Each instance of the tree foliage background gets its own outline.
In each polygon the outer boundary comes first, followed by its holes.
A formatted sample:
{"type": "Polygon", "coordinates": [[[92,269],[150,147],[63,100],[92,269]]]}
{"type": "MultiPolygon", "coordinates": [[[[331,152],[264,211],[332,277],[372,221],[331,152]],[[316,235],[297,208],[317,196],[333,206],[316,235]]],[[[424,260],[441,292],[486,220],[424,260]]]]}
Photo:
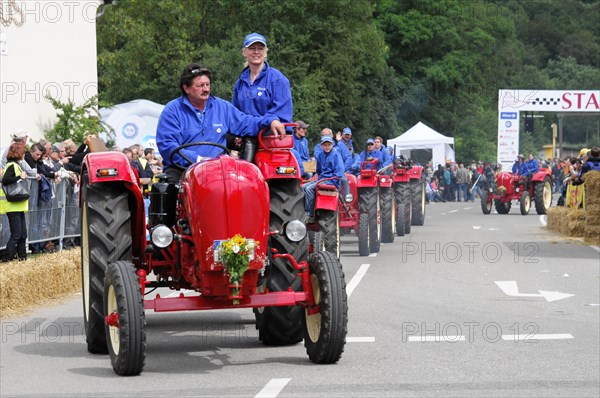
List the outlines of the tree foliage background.
{"type": "MultiPolygon", "coordinates": [[[[600,1],[596,0],[198,0],[163,0],[156,2],[140,0],[119,0],[117,4],[106,7],[106,12],[98,21],[98,55],[100,98],[103,102],[118,103],[143,98],[164,104],[178,95],[177,82],[181,69],[190,62],[197,60],[213,70],[213,94],[229,100],[236,80],[243,67],[241,49],[244,36],[254,30],[266,36],[269,48],[269,62],[290,78],[294,102],[294,117],[311,124],[309,138],[314,145],[322,128],[330,127],[337,131],[348,125],[360,150],[366,138],[378,135],[393,139],[420,120],[443,134],[455,137],[457,158],[466,161],[473,159],[496,159],[498,89],[508,88],[523,89],[599,89],[600,83],[600,1]]],[[[565,126],[565,141],[585,145],[600,141],[600,122],[597,116],[569,118],[565,126]]],[[[522,151],[535,153],[550,140],[550,124],[556,121],[556,114],[547,113],[543,119],[536,119],[536,133],[521,138],[522,151]]]]}

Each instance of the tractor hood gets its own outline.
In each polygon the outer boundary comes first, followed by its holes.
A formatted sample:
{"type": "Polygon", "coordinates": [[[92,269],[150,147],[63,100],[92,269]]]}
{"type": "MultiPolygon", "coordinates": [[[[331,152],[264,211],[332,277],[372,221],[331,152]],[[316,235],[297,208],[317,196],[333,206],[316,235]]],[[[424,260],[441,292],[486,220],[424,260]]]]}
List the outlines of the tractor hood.
{"type": "Polygon", "coordinates": [[[195,247],[201,249],[200,256],[212,247],[215,240],[224,240],[239,234],[246,238],[253,239],[260,245],[260,252],[265,252],[267,244],[266,240],[269,226],[269,212],[270,204],[268,186],[259,170],[254,164],[227,156],[220,157],[196,164],[188,169],[183,180],[184,194],[183,205],[188,216],[195,247]]]}

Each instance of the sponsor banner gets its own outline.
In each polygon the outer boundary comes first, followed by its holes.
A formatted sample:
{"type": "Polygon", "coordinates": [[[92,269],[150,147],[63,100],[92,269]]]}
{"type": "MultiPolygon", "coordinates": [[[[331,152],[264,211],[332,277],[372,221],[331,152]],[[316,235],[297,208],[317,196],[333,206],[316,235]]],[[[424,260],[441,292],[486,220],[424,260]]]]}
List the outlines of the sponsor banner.
{"type": "Polygon", "coordinates": [[[499,91],[499,105],[500,119],[505,120],[504,116],[523,111],[578,112],[596,112],[600,113],[600,90],[513,90],[505,89],[499,91]]]}
{"type": "Polygon", "coordinates": [[[519,148],[519,122],[520,118],[518,112],[501,112],[498,125],[498,142],[497,155],[498,163],[502,163],[502,170],[511,170],[514,162],[518,154],[519,148]]]}

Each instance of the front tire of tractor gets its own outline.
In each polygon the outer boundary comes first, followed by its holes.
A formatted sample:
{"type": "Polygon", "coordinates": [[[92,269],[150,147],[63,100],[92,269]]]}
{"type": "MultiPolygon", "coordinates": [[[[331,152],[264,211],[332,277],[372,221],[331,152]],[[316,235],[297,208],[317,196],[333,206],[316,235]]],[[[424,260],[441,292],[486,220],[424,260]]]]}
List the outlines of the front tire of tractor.
{"type": "MultiPolygon", "coordinates": [[[[322,243],[324,250],[333,254],[338,258],[340,257],[340,242],[339,215],[337,211],[321,210],[318,216],[319,232],[322,243]]],[[[315,246],[315,252],[321,250],[316,247],[315,246]]]]}
{"type": "Polygon", "coordinates": [[[358,223],[358,236],[359,256],[369,256],[369,215],[366,213],[360,213],[358,223]]]}
{"type": "Polygon", "coordinates": [[[381,212],[381,243],[393,243],[395,235],[394,231],[395,223],[395,217],[394,200],[392,188],[380,188],[381,212]]]}
{"type": "Polygon", "coordinates": [[[552,185],[550,177],[546,176],[543,182],[537,182],[534,187],[534,198],[535,206],[537,214],[546,214],[548,209],[551,205],[552,201],[552,185]]]}
{"type": "Polygon", "coordinates": [[[492,201],[489,197],[489,192],[485,191],[482,193],[481,200],[481,207],[483,214],[487,215],[491,213],[492,205],[492,201]]]}
{"type": "MultiPolygon", "coordinates": [[[[303,309],[298,306],[286,306],[284,307],[263,307],[254,309],[256,320],[256,326],[259,331],[259,339],[266,345],[286,345],[295,344],[301,341],[303,336],[302,325],[303,309]]],[[[270,198],[270,216],[269,225],[270,231],[276,230],[281,231],[284,223],[295,219],[304,220],[304,195],[298,180],[273,180],[269,182],[270,198]]],[[[302,291],[301,280],[297,276],[297,270],[283,258],[274,259],[269,253],[269,266],[266,273],[266,288],[271,292],[287,291],[291,287],[293,291],[302,291]]],[[[299,262],[307,260],[308,255],[308,237],[299,242],[292,242],[283,234],[270,236],[270,248],[275,248],[280,253],[289,253],[299,262]]]]}
{"type": "Polygon", "coordinates": [[[422,180],[418,180],[420,181],[411,182],[412,188],[412,225],[420,226],[424,225],[425,213],[425,182],[422,180]]]}
{"type": "Polygon", "coordinates": [[[369,248],[371,253],[379,252],[380,246],[380,235],[381,231],[380,227],[378,209],[378,195],[377,188],[364,188],[359,191],[359,207],[361,215],[366,212],[369,216],[368,220],[369,226],[369,248]]]}
{"type": "Polygon", "coordinates": [[[96,354],[107,354],[108,350],[106,337],[103,305],[104,281],[107,264],[120,260],[127,261],[132,260],[131,216],[128,193],[123,187],[115,185],[99,184],[90,185],[88,175],[85,171],[82,176],[81,191],[81,247],[82,269],[82,291],[85,335],[88,352],[96,354]]]}
{"type": "Polygon", "coordinates": [[[133,264],[126,261],[119,261],[109,264],[107,269],[104,286],[104,313],[108,316],[115,313],[118,317],[118,325],[105,324],[105,329],[111,361],[115,373],[122,376],[138,375],[142,372],[145,360],[146,342],[144,306],[140,283],[133,264]]]}
{"type": "Polygon", "coordinates": [[[311,315],[305,309],[305,317],[303,318],[305,347],[310,360],[315,363],[326,364],[336,363],[343,353],[347,331],[348,315],[348,309],[345,278],[341,263],[330,252],[317,252],[309,257],[310,276],[315,303],[319,308],[319,312],[311,315]]]}
{"type": "Polygon", "coordinates": [[[530,210],[531,201],[530,196],[528,191],[524,191],[521,195],[520,200],[520,211],[522,215],[528,215],[530,210]]]}

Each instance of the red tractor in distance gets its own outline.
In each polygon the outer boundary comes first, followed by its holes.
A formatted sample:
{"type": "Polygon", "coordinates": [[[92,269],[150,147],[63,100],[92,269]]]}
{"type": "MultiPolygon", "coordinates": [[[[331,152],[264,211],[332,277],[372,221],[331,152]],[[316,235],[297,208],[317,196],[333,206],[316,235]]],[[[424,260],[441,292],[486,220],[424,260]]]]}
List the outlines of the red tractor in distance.
{"type": "Polygon", "coordinates": [[[412,190],[410,176],[410,171],[412,167],[411,162],[401,157],[392,164],[392,174],[395,205],[395,224],[396,234],[399,236],[403,236],[411,232],[412,217],[412,190]]]}
{"type": "Polygon", "coordinates": [[[548,208],[551,206],[553,181],[551,171],[548,169],[543,168],[537,172],[528,180],[519,175],[507,172],[500,172],[496,177],[495,189],[491,188],[483,191],[481,199],[481,207],[484,214],[490,214],[493,202],[498,214],[508,214],[513,200],[519,202],[521,215],[525,215],[529,214],[532,199],[535,204],[537,214],[546,214],[548,208]]]}
{"type": "Polygon", "coordinates": [[[379,252],[381,240],[381,223],[379,193],[379,175],[376,169],[377,160],[365,161],[361,163],[358,178],[350,174],[346,174],[350,189],[350,195],[340,202],[339,212],[340,216],[340,227],[344,232],[353,229],[358,236],[359,250],[359,256],[367,256],[371,253],[379,252]]]}
{"type": "MultiPolygon", "coordinates": [[[[89,153],[82,166],[81,195],[82,282],[85,332],[88,352],[109,354],[114,371],[120,375],[134,375],[142,372],[145,360],[146,344],[145,310],[154,312],[238,308],[254,308],[260,340],[269,345],[298,343],[303,337],[309,358],[316,363],[333,363],[338,361],[343,351],[347,329],[347,299],[343,269],[337,258],[328,252],[317,252],[307,256],[306,227],[302,221],[304,213],[302,193],[299,189],[298,165],[289,150],[293,145],[293,137],[277,138],[260,134],[255,164],[225,156],[195,162],[190,160],[179,184],[168,183],[165,174],[152,186],[147,223],[141,188],[136,174],[123,154],[116,152],[89,153]],[[237,236],[242,236],[250,249],[244,254],[248,268],[242,273],[240,283],[232,284],[228,266],[219,255],[221,246],[234,241],[237,236]],[[146,298],[146,290],[155,288],[188,289],[198,293],[193,295],[146,298]]],[[[228,151],[226,147],[210,142],[196,142],[179,146],[170,156],[181,153],[182,148],[197,145],[212,145],[228,151]]]]}

